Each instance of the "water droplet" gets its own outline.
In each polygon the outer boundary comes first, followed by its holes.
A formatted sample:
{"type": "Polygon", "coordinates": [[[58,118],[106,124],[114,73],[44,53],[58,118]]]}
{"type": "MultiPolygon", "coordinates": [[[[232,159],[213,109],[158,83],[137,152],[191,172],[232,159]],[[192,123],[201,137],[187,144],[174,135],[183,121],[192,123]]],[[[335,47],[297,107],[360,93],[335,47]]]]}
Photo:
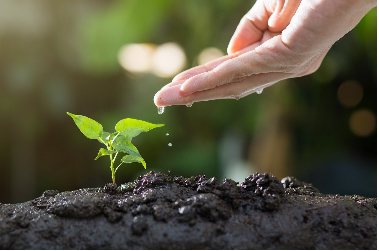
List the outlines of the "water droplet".
{"type": "Polygon", "coordinates": [[[189,103],[185,105],[188,107],[192,107],[193,103],[189,103]]]}
{"type": "Polygon", "coordinates": [[[166,136],[169,136],[169,133],[167,131],[166,136]]]}
{"type": "Polygon", "coordinates": [[[257,94],[261,94],[263,92],[263,88],[260,89],[256,91],[257,94]]]}
{"type": "Polygon", "coordinates": [[[235,95],[234,97],[237,101],[238,99],[239,101],[240,97],[239,95],[235,95]]]}
{"type": "Polygon", "coordinates": [[[168,170],[168,174],[169,173],[172,171],[168,170]]]}
{"type": "Polygon", "coordinates": [[[168,146],[171,147],[172,145],[172,143],[168,143],[168,146]]]}
{"type": "Polygon", "coordinates": [[[164,107],[158,107],[158,114],[163,114],[164,112],[164,107]]]}

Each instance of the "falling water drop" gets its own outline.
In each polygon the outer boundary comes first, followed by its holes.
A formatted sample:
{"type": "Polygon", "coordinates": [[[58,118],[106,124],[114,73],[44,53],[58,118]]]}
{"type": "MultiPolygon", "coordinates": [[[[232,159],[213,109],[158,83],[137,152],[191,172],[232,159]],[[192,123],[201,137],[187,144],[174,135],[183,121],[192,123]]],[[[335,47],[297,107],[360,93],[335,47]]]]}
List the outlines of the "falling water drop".
{"type": "Polygon", "coordinates": [[[169,136],[169,133],[167,131],[166,136],[169,136]]]}
{"type": "Polygon", "coordinates": [[[185,105],[188,107],[192,107],[193,103],[189,103],[185,105]]]}
{"type": "Polygon", "coordinates": [[[168,143],[168,146],[171,147],[172,145],[172,143],[168,143]]]}
{"type": "Polygon", "coordinates": [[[164,112],[164,107],[158,107],[158,114],[163,114],[164,112]]]}
{"type": "Polygon", "coordinates": [[[169,173],[172,171],[168,170],[168,174],[169,173]]]}
{"type": "Polygon", "coordinates": [[[261,94],[263,92],[263,88],[260,89],[256,91],[257,94],[261,94]]]}

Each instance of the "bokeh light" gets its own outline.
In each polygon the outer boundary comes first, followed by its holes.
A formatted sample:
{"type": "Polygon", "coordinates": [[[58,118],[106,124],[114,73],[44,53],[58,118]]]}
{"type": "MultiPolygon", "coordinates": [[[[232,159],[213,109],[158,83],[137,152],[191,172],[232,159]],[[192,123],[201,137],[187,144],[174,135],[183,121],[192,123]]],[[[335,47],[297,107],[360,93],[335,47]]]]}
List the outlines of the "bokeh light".
{"type": "Polygon", "coordinates": [[[349,125],[351,130],[355,135],[359,136],[364,137],[368,136],[372,134],[375,128],[376,124],[376,120],[375,116],[372,111],[365,109],[359,109],[361,110],[354,111],[351,116],[349,121],[349,125]]]}
{"type": "Polygon", "coordinates": [[[156,48],[156,46],[152,44],[145,43],[143,44],[128,44],[122,47],[119,52],[118,55],[119,62],[124,69],[133,73],[146,73],[152,70],[152,60],[153,54],[156,48]]]}
{"type": "Polygon", "coordinates": [[[174,76],[184,69],[186,62],[186,57],[182,47],[175,43],[166,43],[157,47],[157,48],[153,55],[152,60],[152,69],[155,74],[160,77],[166,78],[174,76]]]}
{"type": "Polygon", "coordinates": [[[225,55],[220,49],[213,47],[212,47],[204,49],[199,55],[198,58],[198,64],[201,65],[216,59],[225,55]]]}
{"type": "Polygon", "coordinates": [[[363,89],[361,85],[361,84],[356,81],[352,80],[344,82],[339,86],[337,93],[337,96],[339,103],[345,107],[353,107],[355,106],[362,100],[363,96],[363,89]]]}

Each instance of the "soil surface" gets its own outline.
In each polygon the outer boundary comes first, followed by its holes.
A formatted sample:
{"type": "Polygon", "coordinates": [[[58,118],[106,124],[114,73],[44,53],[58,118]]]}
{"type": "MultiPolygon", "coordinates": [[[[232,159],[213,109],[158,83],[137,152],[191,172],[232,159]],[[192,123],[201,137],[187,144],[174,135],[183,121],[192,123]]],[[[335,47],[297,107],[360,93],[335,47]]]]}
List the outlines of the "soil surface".
{"type": "Polygon", "coordinates": [[[209,179],[203,176],[187,178],[170,176],[162,173],[151,172],[131,182],[120,186],[108,184],[103,188],[92,188],[60,193],[52,190],[45,191],[42,196],[28,202],[17,204],[0,204],[0,249],[377,249],[377,199],[357,196],[324,195],[310,185],[290,177],[284,179],[280,182],[276,177],[265,174],[255,174],[247,177],[241,185],[227,178],[220,183],[214,178],[209,179]]]}

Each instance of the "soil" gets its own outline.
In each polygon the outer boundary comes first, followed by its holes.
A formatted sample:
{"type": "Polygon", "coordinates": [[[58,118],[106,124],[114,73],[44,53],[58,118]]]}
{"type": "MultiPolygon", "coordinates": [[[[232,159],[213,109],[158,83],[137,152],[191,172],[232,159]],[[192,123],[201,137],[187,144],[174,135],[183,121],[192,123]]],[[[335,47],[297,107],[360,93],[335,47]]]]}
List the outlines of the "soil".
{"type": "Polygon", "coordinates": [[[377,198],[366,198],[359,196],[322,195],[317,189],[292,177],[284,178],[281,182],[274,176],[266,174],[255,174],[247,177],[241,185],[227,178],[221,184],[214,178],[208,179],[202,175],[196,177],[186,178],[151,172],[131,182],[120,186],[108,184],[102,188],[91,188],[68,192],[46,191],[40,197],[28,202],[17,204],[0,204],[0,249],[377,249],[377,198]]]}

